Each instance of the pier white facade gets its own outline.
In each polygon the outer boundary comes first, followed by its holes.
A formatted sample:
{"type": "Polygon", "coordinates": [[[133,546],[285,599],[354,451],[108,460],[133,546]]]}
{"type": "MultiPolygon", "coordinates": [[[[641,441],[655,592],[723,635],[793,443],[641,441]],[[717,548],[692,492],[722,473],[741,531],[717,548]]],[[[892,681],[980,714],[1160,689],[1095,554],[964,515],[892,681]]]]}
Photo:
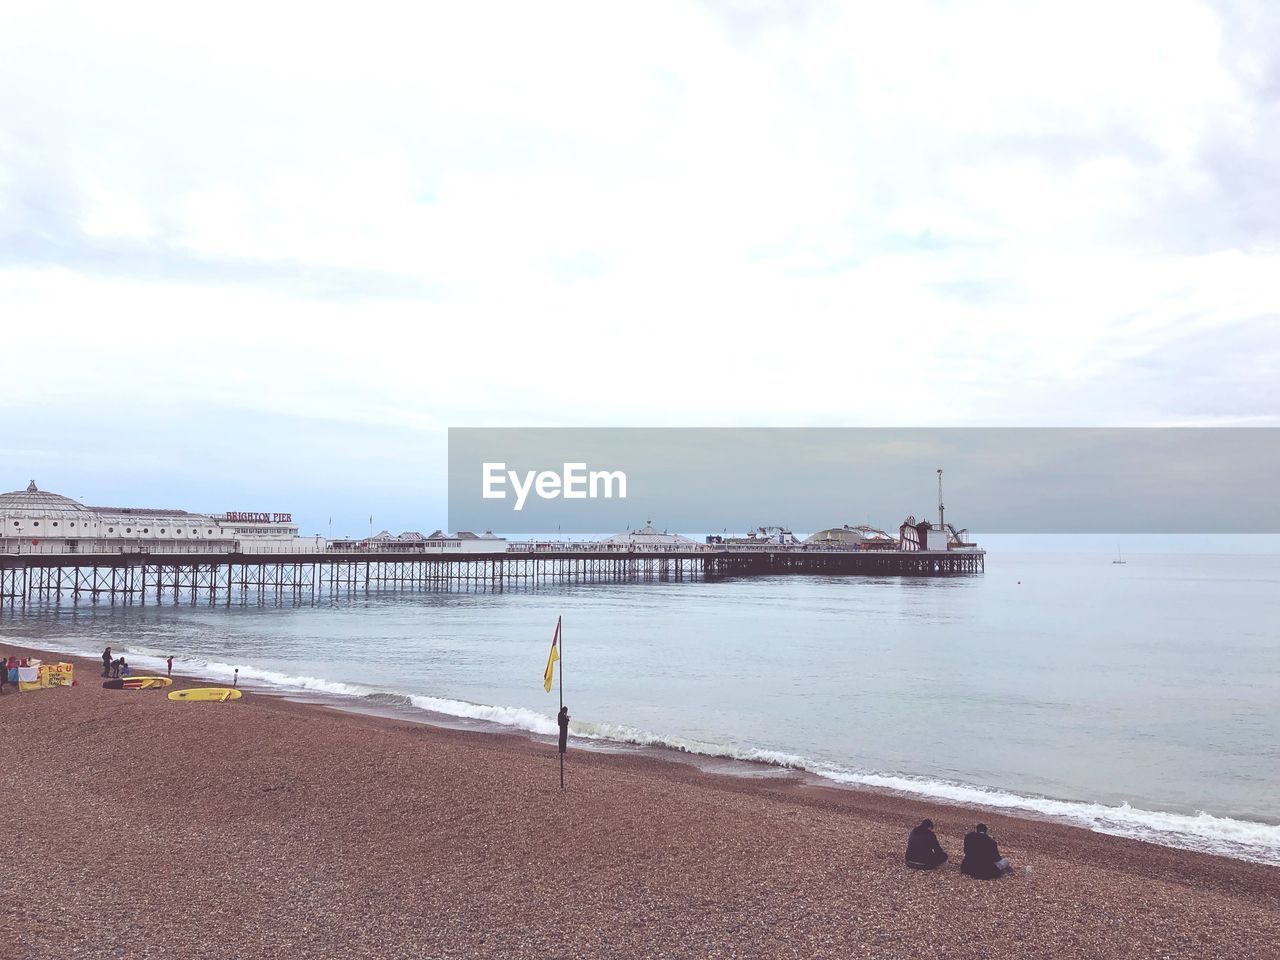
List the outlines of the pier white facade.
{"type": "Polygon", "coordinates": [[[0,553],[22,554],[167,553],[197,554],[258,553],[309,553],[325,548],[322,537],[300,537],[298,527],[288,514],[245,513],[203,514],[174,509],[87,506],[69,497],[39,489],[33,480],[25,490],[0,494],[0,553]]]}

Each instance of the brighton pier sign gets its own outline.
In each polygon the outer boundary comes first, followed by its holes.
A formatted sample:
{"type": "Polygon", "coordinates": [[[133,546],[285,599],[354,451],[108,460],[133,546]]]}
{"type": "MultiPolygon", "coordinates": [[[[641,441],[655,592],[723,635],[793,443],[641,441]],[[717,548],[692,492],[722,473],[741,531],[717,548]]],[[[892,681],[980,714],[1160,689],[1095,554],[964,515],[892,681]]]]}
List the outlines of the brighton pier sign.
{"type": "Polygon", "coordinates": [[[224,515],[227,522],[280,523],[292,523],[291,513],[267,512],[243,512],[229,511],[224,515]]]}

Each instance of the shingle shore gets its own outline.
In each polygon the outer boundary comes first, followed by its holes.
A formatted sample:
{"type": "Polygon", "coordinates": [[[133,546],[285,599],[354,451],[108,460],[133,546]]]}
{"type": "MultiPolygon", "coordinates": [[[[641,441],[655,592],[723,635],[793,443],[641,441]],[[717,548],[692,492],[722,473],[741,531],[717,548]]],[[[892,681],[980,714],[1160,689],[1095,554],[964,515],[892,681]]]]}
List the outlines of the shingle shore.
{"type": "Polygon", "coordinates": [[[290,958],[635,957],[1272,958],[1280,956],[1280,869],[1098,835],[1076,828],[855,790],[814,787],[799,779],[728,777],[649,755],[570,751],[567,790],[559,791],[554,746],[519,736],[463,732],[341,712],[251,693],[238,703],[174,703],[160,692],[101,690],[94,663],[76,661],[81,687],[0,697],[0,734],[5,750],[0,802],[6,837],[0,857],[0,958],[290,958]],[[986,884],[959,875],[960,837],[981,818],[1016,864],[1034,872],[986,884]],[[907,831],[931,815],[953,860],[934,874],[906,871],[901,860],[907,831]]]}

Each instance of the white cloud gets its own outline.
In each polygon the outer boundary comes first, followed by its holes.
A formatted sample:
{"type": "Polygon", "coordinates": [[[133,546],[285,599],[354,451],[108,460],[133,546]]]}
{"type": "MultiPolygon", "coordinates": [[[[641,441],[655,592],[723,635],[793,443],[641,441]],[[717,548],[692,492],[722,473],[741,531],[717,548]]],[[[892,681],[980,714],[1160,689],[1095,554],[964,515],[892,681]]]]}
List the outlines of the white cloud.
{"type": "Polygon", "coordinates": [[[667,0],[627,12],[600,4],[363,5],[353,8],[228,3],[199,17],[171,4],[23,6],[0,38],[0,309],[8,322],[4,399],[23,405],[37,434],[43,407],[122,404],[144,391],[166,403],[390,424],[433,434],[451,423],[1150,423],[1272,418],[1277,344],[1255,332],[1280,314],[1276,231],[1254,215],[1275,192],[1276,106],[1256,89],[1273,68],[1226,17],[1205,3],[708,5],[667,0]],[[1227,377],[1234,407],[1210,409],[1199,392],[1227,377]]]}

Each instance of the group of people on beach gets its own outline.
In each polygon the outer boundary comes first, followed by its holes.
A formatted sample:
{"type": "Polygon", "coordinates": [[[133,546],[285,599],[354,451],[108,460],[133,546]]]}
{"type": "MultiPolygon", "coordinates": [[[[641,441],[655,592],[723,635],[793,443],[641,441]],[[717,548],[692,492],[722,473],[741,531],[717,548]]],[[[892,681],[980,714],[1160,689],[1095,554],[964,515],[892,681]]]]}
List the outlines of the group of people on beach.
{"type": "Polygon", "coordinates": [[[110,647],[106,647],[102,655],[103,671],[102,676],[115,679],[129,676],[129,667],[124,657],[114,658],[110,647]]]}
{"type": "MultiPolygon", "coordinates": [[[[129,676],[129,667],[123,655],[117,659],[113,657],[112,649],[109,645],[104,650],[101,656],[103,667],[102,676],[106,678],[117,679],[129,676]]],[[[166,659],[166,674],[172,676],[173,655],[166,659]]]]}
{"type": "MultiPolygon", "coordinates": [[[[960,868],[962,873],[976,879],[996,879],[1013,871],[1008,859],[1001,856],[997,843],[990,835],[986,824],[979,823],[964,838],[964,856],[960,868]]],[[[933,820],[925,819],[909,833],[905,857],[907,868],[930,871],[944,865],[949,858],[947,854],[941,847],[935,832],[933,820]]]]}

